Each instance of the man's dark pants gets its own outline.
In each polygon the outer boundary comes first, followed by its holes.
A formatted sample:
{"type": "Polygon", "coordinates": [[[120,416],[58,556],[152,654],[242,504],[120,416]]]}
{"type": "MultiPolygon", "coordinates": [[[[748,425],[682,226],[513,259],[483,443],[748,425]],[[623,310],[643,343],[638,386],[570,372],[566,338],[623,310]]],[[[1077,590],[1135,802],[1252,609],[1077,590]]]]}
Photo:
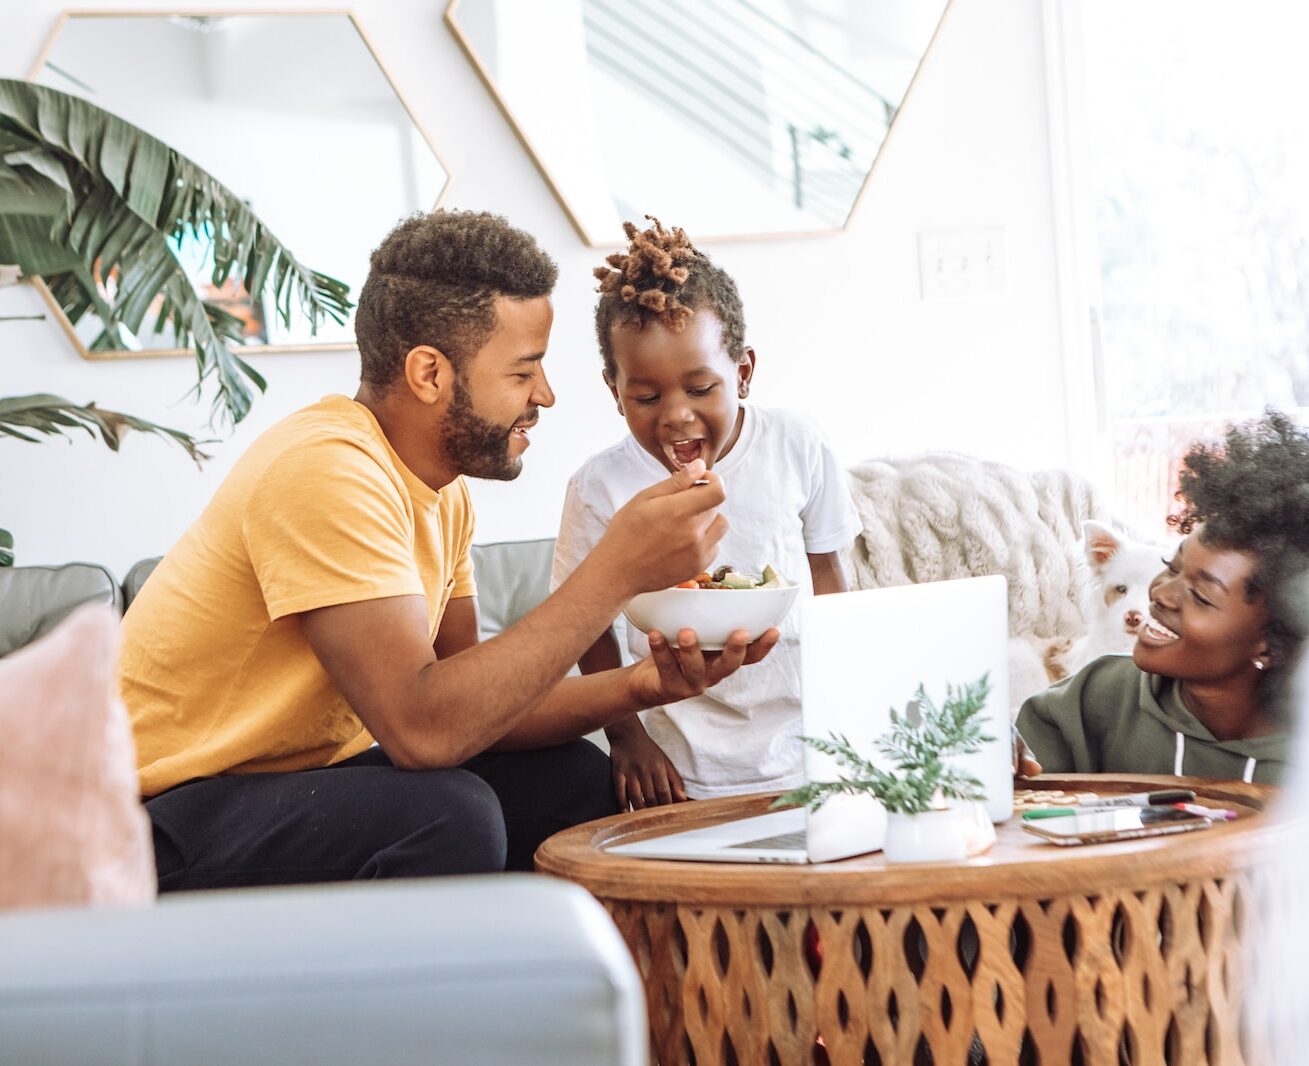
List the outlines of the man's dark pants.
{"type": "Polygon", "coordinates": [[[547,836],[576,824],[616,812],[608,757],[588,741],[578,740],[560,746],[525,752],[481,754],[454,770],[398,770],[377,746],[333,767],[289,773],[232,775],[190,781],[148,800],[161,891],[524,870],[531,870],[535,849],[547,836]]]}

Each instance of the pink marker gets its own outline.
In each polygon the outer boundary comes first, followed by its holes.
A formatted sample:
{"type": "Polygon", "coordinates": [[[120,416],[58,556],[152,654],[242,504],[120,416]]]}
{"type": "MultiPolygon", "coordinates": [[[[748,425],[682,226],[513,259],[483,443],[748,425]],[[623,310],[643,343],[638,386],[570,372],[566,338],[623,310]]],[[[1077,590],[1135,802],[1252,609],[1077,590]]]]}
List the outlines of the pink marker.
{"type": "Polygon", "coordinates": [[[1177,802],[1169,805],[1174,808],[1212,820],[1221,820],[1226,821],[1235,820],[1238,816],[1237,812],[1228,809],[1210,808],[1191,803],[1177,802]]]}

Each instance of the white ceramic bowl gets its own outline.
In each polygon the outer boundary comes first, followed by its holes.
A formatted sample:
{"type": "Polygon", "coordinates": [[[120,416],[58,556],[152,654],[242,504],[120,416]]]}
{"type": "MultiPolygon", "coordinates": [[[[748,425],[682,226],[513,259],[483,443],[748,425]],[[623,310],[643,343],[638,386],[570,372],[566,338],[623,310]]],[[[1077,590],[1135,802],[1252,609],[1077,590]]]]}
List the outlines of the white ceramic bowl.
{"type": "Polygon", "coordinates": [[[631,623],[643,632],[658,630],[675,644],[679,630],[688,628],[696,631],[703,650],[721,650],[731,633],[738,629],[745,629],[752,641],[771,627],[778,625],[790,610],[799,593],[799,585],[793,584],[777,588],[748,589],[744,590],[671,588],[637,595],[626,604],[623,612],[631,623]]]}

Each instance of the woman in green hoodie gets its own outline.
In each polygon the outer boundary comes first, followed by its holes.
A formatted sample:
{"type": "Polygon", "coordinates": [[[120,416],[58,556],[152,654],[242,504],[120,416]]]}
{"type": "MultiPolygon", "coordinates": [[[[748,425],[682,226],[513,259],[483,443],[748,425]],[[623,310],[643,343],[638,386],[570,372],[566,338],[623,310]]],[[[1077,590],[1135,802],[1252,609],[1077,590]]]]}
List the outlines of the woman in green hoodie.
{"type": "Polygon", "coordinates": [[[1016,721],[1021,740],[1046,772],[1154,773],[1278,783],[1285,764],[1291,715],[1282,698],[1284,685],[1305,634],[1303,615],[1288,599],[1309,562],[1309,436],[1283,415],[1270,410],[1258,421],[1230,427],[1223,443],[1194,445],[1183,460],[1178,497],[1184,509],[1168,519],[1185,537],[1151,585],[1151,618],[1142,628],[1132,655],[1101,657],[1073,676],[1025,702],[1016,721]]]}

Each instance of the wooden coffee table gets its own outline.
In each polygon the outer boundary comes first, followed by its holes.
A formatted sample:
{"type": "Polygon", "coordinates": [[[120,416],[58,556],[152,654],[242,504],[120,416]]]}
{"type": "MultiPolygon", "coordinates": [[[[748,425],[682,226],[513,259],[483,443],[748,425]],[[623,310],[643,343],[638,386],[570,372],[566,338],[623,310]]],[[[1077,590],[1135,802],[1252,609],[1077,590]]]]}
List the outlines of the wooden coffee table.
{"type": "Polygon", "coordinates": [[[1239,1065],[1256,1061],[1238,1036],[1242,983],[1240,942],[1256,921],[1250,899],[1252,870],[1280,830],[1259,814],[1273,790],[1240,783],[1175,778],[1070,775],[1032,779],[1031,789],[1119,793],[1180,786],[1195,789],[1199,802],[1240,811],[1240,819],[1196,832],[1104,845],[1062,849],[1022,832],[1018,817],[998,828],[999,841],[988,854],[957,864],[887,865],[879,853],[832,863],[798,866],[678,862],[617,857],[602,851],[604,845],[766,811],[770,795],[695,802],[620,815],[567,830],[547,840],[536,853],[537,869],[582,884],[606,906],[629,946],[645,982],[653,1055],[658,1064],[936,1064],[1020,1064],[1116,1066],[1121,1048],[1133,1066],[1170,1063],[1239,1065]]]}

